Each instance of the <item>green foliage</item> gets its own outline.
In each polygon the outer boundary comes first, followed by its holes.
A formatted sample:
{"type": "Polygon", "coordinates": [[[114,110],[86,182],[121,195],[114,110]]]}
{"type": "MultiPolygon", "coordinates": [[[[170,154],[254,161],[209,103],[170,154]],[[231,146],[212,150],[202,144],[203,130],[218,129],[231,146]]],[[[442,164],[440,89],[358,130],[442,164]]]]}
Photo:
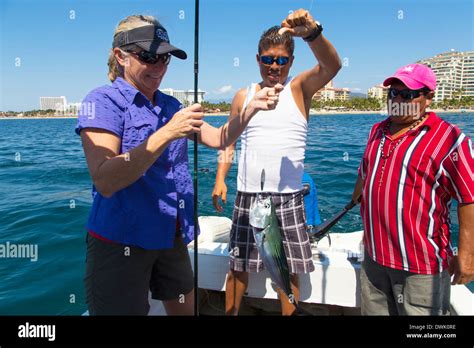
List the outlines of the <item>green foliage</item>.
{"type": "Polygon", "coordinates": [[[341,101],[343,100],[336,100],[320,101],[312,100],[311,107],[313,109],[319,110],[322,109],[337,109],[351,111],[351,110],[364,111],[375,111],[383,109],[384,104],[382,101],[374,98],[352,98],[352,99],[341,101]]]}
{"type": "Polygon", "coordinates": [[[231,104],[224,102],[223,101],[216,104],[217,103],[210,103],[206,101],[204,101],[200,103],[204,109],[205,112],[217,112],[218,109],[220,113],[221,112],[226,113],[230,112],[230,110],[231,104]]]}
{"type": "MultiPolygon", "coordinates": [[[[325,109],[328,110],[341,110],[352,111],[350,110],[359,111],[378,111],[385,107],[385,101],[372,98],[354,98],[349,100],[343,101],[336,100],[320,101],[313,100],[311,104],[311,108],[317,110],[325,109]]],[[[453,98],[444,100],[436,103],[432,103],[430,107],[432,109],[467,109],[474,108],[474,97],[460,97],[458,92],[453,98]]]]}
{"type": "Polygon", "coordinates": [[[435,103],[432,103],[431,108],[438,109],[462,109],[473,108],[474,106],[474,98],[472,97],[465,97],[467,96],[459,97],[455,96],[454,98],[448,99],[444,99],[443,101],[435,103]]]}

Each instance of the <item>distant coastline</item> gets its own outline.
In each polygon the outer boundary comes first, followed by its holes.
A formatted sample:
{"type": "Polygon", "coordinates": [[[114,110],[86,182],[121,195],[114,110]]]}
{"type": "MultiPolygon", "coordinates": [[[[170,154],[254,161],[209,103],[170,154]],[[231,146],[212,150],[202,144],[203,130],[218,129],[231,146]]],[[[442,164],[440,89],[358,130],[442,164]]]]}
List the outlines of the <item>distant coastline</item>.
{"type": "MultiPolygon", "coordinates": [[[[318,116],[343,115],[352,114],[356,115],[361,114],[377,114],[382,115],[382,110],[351,110],[353,111],[345,110],[324,110],[326,111],[319,110],[315,110],[311,109],[310,112],[310,116],[318,116]]],[[[457,114],[466,113],[474,113],[474,109],[451,109],[447,110],[441,109],[430,109],[428,110],[437,114],[450,113],[459,113],[457,114]]],[[[227,116],[230,114],[221,112],[214,113],[205,113],[205,116],[227,116]]]]}
{"type": "MultiPolygon", "coordinates": [[[[346,110],[310,110],[310,116],[321,116],[340,115],[355,114],[353,115],[362,114],[378,114],[382,115],[382,112],[380,110],[376,111],[372,110],[371,111],[357,110],[350,111],[346,110]]],[[[0,116],[0,120],[11,119],[76,119],[78,116],[62,116],[40,115],[33,116],[0,116]]],[[[438,114],[449,113],[474,113],[474,109],[451,109],[447,110],[441,109],[434,109],[428,110],[438,114]]],[[[228,116],[230,113],[220,112],[214,112],[210,113],[208,111],[204,116],[228,116]]]]}
{"type": "Polygon", "coordinates": [[[37,115],[35,116],[0,116],[0,120],[9,120],[28,119],[77,119],[77,116],[54,116],[48,115],[40,116],[42,115],[37,115]]]}

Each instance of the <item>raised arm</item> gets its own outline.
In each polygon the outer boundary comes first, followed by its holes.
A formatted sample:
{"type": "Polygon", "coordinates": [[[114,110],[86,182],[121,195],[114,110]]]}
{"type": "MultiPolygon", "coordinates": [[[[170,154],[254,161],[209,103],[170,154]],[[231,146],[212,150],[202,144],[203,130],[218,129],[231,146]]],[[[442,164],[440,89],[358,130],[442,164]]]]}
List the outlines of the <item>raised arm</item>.
{"type": "Polygon", "coordinates": [[[289,15],[282,23],[279,33],[289,32],[291,35],[305,39],[318,63],[312,68],[296,76],[293,83],[302,92],[306,109],[308,111],[311,101],[314,94],[336,76],[337,72],[341,69],[341,62],[336,50],[332,44],[322,34],[316,35],[320,29],[319,24],[315,21],[309,12],[303,9],[300,9],[289,15]]]}

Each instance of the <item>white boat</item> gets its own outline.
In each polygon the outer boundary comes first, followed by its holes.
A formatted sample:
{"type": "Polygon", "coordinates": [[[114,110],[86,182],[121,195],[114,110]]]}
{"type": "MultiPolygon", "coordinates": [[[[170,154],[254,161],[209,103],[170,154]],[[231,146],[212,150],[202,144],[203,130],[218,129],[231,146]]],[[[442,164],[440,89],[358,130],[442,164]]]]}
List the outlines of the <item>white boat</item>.
{"type": "MultiPolygon", "coordinates": [[[[360,267],[363,253],[361,249],[362,231],[346,233],[331,233],[331,246],[326,237],[313,247],[313,260],[315,267],[314,272],[300,276],[300,300],[306,310],[315,314],[327,314],[360,315],[360,283],[359,279],[360,267]]],[[[216,301],[220,301],[218,306],[208,303],[204,303],[214,308],[214,314],[223,314],[224,309],[223,304],[226,277],[229,267],[228,259],[229,255],[227,250],[231,220],[225,217],[211,216],[204,216],[199,218],[200,232],[198,249],[199,271],[199,288],[209,295],[216,301]]],[[[267,272],[263,271],[258,273],[250,274],[248,291],[246,297],[253,307],[265,311],[272,307],[278,309],[277,294],[267,272]]],[[[457,285],[451,287],[451,311],[453,315],[474,315],[473,301],[474,296],[466,286],[457,285]]],[[[149,315],[166,315],[161,302],[150,299],[151,306],[149,315]]],[[[192,242],[188,247],[191,259],[194,260],[194,250],[192,242]]]]}

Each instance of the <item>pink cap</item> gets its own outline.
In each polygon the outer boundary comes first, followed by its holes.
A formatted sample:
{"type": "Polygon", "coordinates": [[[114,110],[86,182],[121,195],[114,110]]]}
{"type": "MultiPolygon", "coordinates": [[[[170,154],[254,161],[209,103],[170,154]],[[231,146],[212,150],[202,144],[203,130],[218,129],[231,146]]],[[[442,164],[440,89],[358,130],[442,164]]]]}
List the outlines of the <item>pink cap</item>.
{"type": "Polygon", "coordinates": [[[404,83],[409,89],[414,90],[420,89],[426,87],[433,91],[436,89],[436,76],[432,70],[427,66],[420,64],[409,64],[397,70],[395,74],[386,79],[383,83],[384,86],[388,86],[392,84],[394,79],[397,79],[404,83]]]}

